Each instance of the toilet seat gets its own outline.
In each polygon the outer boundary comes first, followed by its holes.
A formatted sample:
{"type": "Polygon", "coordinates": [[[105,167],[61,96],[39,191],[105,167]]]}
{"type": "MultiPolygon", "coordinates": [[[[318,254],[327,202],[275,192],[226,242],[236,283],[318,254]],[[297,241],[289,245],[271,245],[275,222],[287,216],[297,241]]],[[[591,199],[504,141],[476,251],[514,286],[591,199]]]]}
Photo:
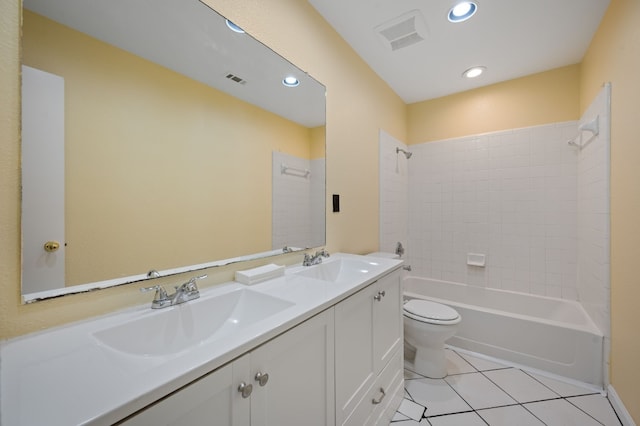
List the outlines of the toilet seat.
{"type": "Polygon", "coordinates": [[[414,299],[405,303],[403,309],[403,315],[414,320],[425,323],[447,325],[453,325],[459,323],[461,319],[460,315],[453,309],[445,305],[425,300],[414,299]]]}

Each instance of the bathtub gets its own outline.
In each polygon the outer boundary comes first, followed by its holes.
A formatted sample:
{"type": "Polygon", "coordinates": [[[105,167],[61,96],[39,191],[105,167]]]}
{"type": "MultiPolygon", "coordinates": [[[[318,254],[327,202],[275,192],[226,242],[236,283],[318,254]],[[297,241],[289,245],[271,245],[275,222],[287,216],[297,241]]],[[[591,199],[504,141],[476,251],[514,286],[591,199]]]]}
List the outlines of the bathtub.
{"type": "Polygon", "coordinates": [[[578,302],[430,279],[407,276],[403,281],[405,299],[427,299],[450,306],[463,316],[458,331],[446,344],[502,359],[528,367],[552,373],[603,388],[603,335],[595,325],[578,302]]]}

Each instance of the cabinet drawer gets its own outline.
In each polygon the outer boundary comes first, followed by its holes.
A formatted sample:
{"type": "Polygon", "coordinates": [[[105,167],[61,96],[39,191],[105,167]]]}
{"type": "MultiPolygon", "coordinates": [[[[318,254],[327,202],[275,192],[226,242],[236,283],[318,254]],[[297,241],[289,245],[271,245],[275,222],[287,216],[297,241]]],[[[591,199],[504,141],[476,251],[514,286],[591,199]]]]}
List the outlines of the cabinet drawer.
{"type": "Polygon", "coordinates": [[[403,386],[404,382],[403,369],[403,351],[397,350],[387,365],[372,385],[367,391],[349,417],[343,424],[345,426],[358,426],[382,423],[388,416],[388,423],[399,405],[403,396],[403,386]]]}
{"type": "Polygon", "coordinates": [[[388,425],[397,409],[402,401],[404,394],[403,351],[398,349],[380,375],[372,390],[372,395],[370,399],[362,401],[372,403],[373,410],[369,418],[365,424],[370,425],[388,425]],[[384,389],[385,395],[379,404],[373,404],[374,399],[379,400],[382,393],[380,388],[384,389]]]}

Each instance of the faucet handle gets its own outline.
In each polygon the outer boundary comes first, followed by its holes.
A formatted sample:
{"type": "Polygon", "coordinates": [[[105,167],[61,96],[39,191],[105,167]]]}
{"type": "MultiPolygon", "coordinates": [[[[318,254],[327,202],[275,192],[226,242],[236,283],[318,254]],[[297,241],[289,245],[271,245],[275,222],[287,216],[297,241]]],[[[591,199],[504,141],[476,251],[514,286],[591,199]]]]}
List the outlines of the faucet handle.
{"type": "Polygon", "coordinates": [[[186,282],[180,286],[176,286],[176,291],[179,287],[187,291],[192,292],[197,292],[198,288],[196,284],[196,280],[207,278],[208,274],[204,274],[202,275],[190,278],[189,281],[186,282]]]}
{"type": "Polygon", "coordinates": [[[141,292],[148,292],[154,290],[156,291],[154,298],[154,301],[168,299],[168,296],[165,289],[162,286],[158,285],[153,285],[155,286],[139,288],[141,292]]]}

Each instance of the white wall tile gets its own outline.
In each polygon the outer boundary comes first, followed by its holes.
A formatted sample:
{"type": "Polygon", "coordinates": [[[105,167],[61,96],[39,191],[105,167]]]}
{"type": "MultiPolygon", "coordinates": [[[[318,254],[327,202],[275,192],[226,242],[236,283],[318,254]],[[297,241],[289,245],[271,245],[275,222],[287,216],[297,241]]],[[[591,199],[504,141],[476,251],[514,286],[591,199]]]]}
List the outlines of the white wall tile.
{"type": "Polygon", "coordinates": [[[410,168],[429,171],[409,173],[409,194],[422,193],[427,204],[409,198],[408,239],[415,252],[408,254],[413,265],[428,264],[432,274],[442,273],[448,277],[470,284],[521,291],[551,294],[562,297],[564,284],[570,289],[563,292],[567,298],[576,299],[576,268],[577,226],[575,217],[577,210],[577,157],[566,141],[576,128],[577,122],[568,122],[415,145],[411,149],[422,154],[411,159],[410,168]],[[466,252],[492,253],[484,272],[480,275],[475,269],[466,267],[466,252]],[[444,156],[450,161],[435,169],[433,156],[444,156]],[[443,252],[441,243],[444,239],[452,242],[451,252],[443,252]],[[543,249],[550,250],[545,257],[543,249]]]}
{"type": "Polygon", "coordinates": [[[315,160],[311,161],[279,152],[273,152],[272,157],[272,248],[277,249],[286,246],[301,247],[325,245],[324,213],[325,195],[324,188],[325,174],[324,159],[315,160]],[[311,174],[307,177],[294,176],[281,173],[282,164],[302,170],[309,170],[311,174]]]}
{"type": "MultiPolygon", "coordinates": [[[[580,150],[576,149],[579,156],[577,171],[578,188],[577,193],[577,220],[578,228],[577,251],[577,286],[579,299],[596,324],[608,338],[610,325],[609,314],[609,240],[609,147],[610,143],[609,128],[609,88],[603,88],[581,119],[580,124],[599,116],[600,133],[580,150]]],[[[583,138],[584,142],[590,138],[590,133],[584,131],[583,138]]]]}
{"type": "Polygon", "coordinates": [[[395,147],[405,145],[380,132],[381,249],[393,250],[396,241],[407,241],[407,259],[416,275],[580,301],[607,337],[609,326],[609,128],[608,89],[603,89],[580,122],[600,116],[600,135],[580,151],[566,142],[577,134],[579,122],[572,121],[412,145],[413,156],[409,162],[396,162],[395,147]],[[466,266],[466,252],[486,253],[488,261],[485,269],[466,266]],[[396,223],[405,217],[406,227],[396,223]]]}
{"type": "MultiPolygon", "coordinates": [[[[407,229],[409,217],[409,192],[416,203],[415,212],[426,210],[431,214],[432,207],[431,203],[440,202],[439,191],[437,182],[425,187],[417,186],[410,189],[408,184],[409,174],[409,161],[413,162],[418,153],[414,153],[411,159],[407,159],[404,155],[396,153],[396,148],[408,150],[406,145],[380,129],[379,138],[379,154],[380,161],[379,165],[380,187],[380,238],[379,250],[394,253],[397,243],[401,242],[406,250],[409,245],[407,238],[408,233],[407,229]]],[[[417,231],[418,235],[425,233],[422,224],[417,231]]]]}

